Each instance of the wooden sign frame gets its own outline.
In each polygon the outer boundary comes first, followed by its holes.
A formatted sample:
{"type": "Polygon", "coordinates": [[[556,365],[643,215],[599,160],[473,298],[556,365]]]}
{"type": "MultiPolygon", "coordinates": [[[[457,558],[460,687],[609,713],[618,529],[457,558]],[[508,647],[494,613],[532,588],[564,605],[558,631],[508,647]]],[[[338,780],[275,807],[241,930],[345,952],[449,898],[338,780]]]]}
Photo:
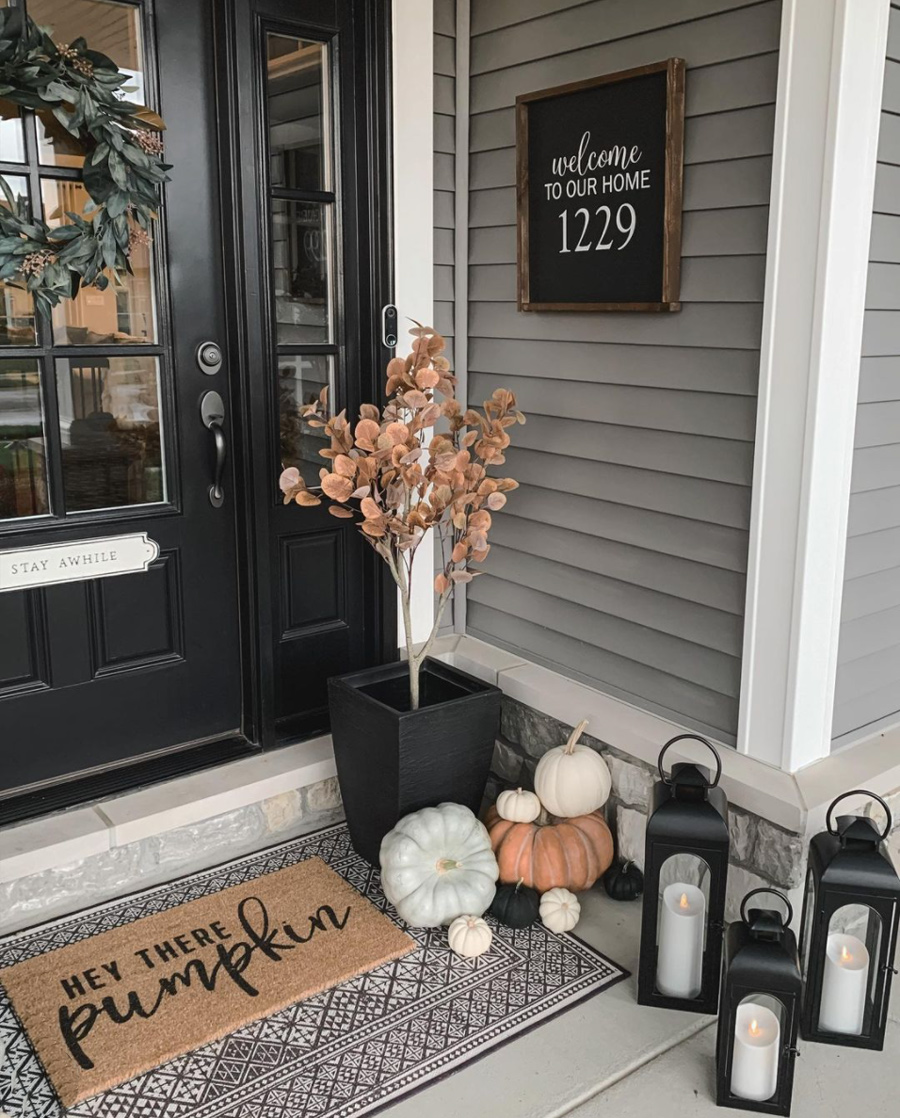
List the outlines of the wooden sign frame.
{"type": "Polygon", "coordinates": [[[681,258],[685,82],[685,64],[683,59],[671,58],[664,61],[523,94],[516,98],[517,194],[517,303],[519,311],[614,311],[673,312],[679,310],[681,258]],[[667,74],[662,290],[659,302],[535,302],[530,298],[529,221],[528,110],[531,103],[662,72],[667,74]]]}

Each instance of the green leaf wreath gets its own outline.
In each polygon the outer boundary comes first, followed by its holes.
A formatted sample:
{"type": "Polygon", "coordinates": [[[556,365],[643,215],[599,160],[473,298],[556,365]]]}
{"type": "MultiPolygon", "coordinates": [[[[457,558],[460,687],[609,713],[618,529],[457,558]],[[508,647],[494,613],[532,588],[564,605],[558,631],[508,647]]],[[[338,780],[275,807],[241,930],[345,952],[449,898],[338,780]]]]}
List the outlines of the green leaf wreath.
{"type": "Polygon", "coordinates": [[[89,49],[83,37],[68,44],[57,44],[19,8],[0,9],[0,117],[3,101],[34,110],[52,127],[54,121],[77,139],[86,156],[81,179],[90,199],[82,215],[66,212],[71,223],[53,227],[29,215],[25,206],[18,204],[2,175],[0,183],[8,207],[0,205],[0,279],[26,288],[46,310],[65,298],[75,296],[82,285],[106,289],[111,272],[118,280],[131,271],[130,256],[134,246],[150,244],[150,225],[157,216],[159,186],[168,180],[168,165],[161,161],[163,121],[152,110],[121,99],[121,89],[129,79],[107,56],[89,49]]]}

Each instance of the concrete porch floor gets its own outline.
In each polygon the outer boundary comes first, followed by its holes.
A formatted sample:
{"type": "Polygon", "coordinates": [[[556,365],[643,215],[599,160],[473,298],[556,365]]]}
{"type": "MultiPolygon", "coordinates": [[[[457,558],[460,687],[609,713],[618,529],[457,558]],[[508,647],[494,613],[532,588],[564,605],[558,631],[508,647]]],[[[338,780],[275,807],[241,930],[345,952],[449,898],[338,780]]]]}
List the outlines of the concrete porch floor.
{"type": "MultiPolygon", "coordinates": [[[[460,1118],[556,1118],[565,1114],[575,1118],[644,1118],[657,1112],[665,1118],[709,1118],[725,1112],[714,1104],[714,1018],[639,1007],[635,1000],[640,904],[615,904],[596,888],[582,897],[582,916],[577,933],[632,973],[632,977],[495,1051],[444,1080],[386,1110],[392,1118],[460,1118]]],[[[873,1053],[803,1042],[796,1072],[792,1118],[852,1118],[863,1113],[874,1115],[896,1115],[900,1086],[900,1006],[896,990],[885,1052],[873,1053]]]]}

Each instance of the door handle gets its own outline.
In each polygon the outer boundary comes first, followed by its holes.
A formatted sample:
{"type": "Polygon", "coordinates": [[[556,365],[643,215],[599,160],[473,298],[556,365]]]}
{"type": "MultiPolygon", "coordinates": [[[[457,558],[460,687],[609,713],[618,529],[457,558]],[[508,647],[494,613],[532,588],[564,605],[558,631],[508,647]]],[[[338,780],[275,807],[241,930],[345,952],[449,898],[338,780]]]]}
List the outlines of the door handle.
{"type": "Polygon", "coordinates": [[[227,454],[226,438],[223,425],[225,417],[224,403],[220,394],[215,391],[206,391],[201,400],[201,418],[204,425],[212,433],[215,444],[215,458],[214,481],[207,491],[211,505],[215,508],[220,508],[224,502],[223,480],[227,454]]]}

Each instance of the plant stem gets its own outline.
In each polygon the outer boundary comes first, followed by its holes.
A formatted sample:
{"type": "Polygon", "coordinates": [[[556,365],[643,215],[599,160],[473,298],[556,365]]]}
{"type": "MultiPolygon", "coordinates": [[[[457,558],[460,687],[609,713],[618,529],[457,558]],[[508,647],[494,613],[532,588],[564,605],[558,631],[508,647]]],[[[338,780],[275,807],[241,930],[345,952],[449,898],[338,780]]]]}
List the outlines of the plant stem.
{"type": "Polygon", "coordinates": [[[390,565],[392,574],[400,590],[401,608],[404,627],[407,654],[409,677],[411,710],[419,710],[419,671],[420,663],[413,650],[413,638],[410,599],[410,584],[406,574],[405,564],[401,555],[399,563],[392,560],[390,565]]]}

